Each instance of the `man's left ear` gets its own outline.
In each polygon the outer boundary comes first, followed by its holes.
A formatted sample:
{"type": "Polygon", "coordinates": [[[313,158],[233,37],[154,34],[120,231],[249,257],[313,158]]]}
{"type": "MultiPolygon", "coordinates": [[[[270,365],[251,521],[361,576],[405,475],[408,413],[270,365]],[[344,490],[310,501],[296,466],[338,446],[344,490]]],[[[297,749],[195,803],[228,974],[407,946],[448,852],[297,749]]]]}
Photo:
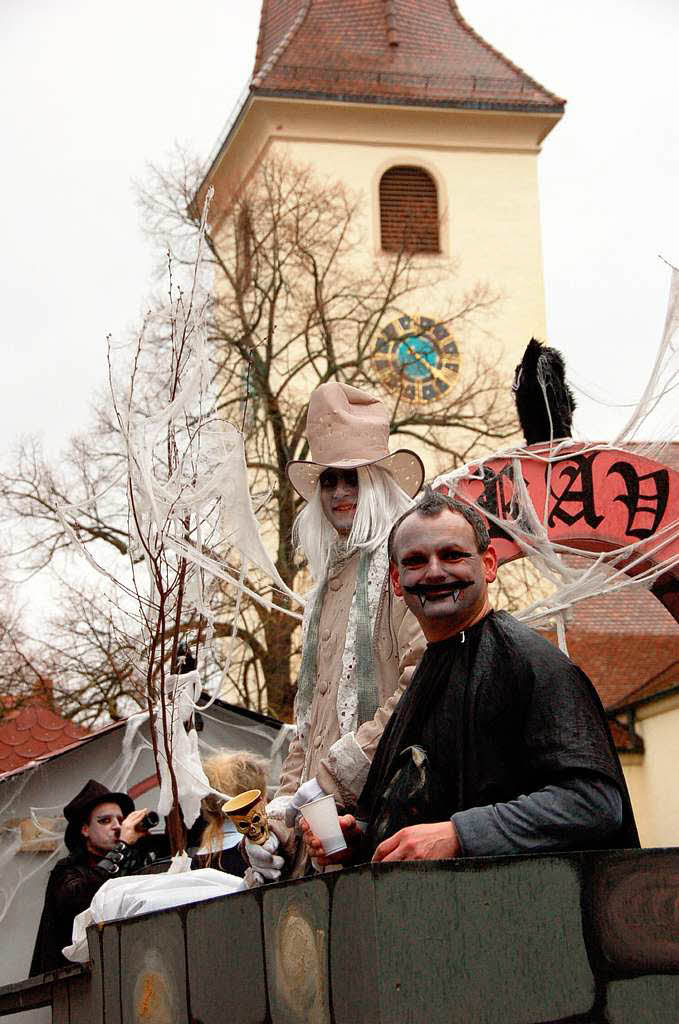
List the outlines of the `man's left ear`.
{"type": "Polygon", "coordinates": [[[497,573],[497,554],[495,549],[490,545],[482,555],[481,558],[484,568],[484,575],[487,583],[491,583],[496,579],[497,573]]]}
{"type": "Polygon", "coordinates": [[[395,595],[398,597],[403,597],[403,591],[400,582],[399,572],[396,563],[392,560],[389,565],[389,572],[393,590],[395,595]]]}

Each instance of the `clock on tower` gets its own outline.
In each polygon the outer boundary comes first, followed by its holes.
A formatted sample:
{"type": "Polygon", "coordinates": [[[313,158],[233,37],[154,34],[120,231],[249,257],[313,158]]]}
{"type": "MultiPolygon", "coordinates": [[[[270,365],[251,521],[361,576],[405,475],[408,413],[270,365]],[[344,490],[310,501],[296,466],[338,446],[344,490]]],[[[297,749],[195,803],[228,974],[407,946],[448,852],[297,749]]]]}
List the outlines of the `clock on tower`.
{"type": "Polygon", "coordinates": [[[449,392],[459,373],[460,355],[457,343],[445,325],[425,316],[412,316],[404,315],[386,326],[378,336],[372,358],[372,364],[377,376],[390,391],[398,392],[400,396],[411,403],[428,403],[437,401],[449,392]]]}

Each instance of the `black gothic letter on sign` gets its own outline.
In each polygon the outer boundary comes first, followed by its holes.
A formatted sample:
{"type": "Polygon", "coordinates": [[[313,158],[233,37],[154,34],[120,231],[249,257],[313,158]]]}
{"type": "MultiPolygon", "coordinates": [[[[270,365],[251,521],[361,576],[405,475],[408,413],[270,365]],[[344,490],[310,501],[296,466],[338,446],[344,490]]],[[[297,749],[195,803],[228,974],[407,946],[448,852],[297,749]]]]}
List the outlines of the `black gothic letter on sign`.
{"type": "MultiPolygon", "coordinates": [[[[513,466],[508,464],[501,469],[499,473],[495,473],[488,467],[483,467],[483,494],[479,497],[477,504],[481,509],[501,519],[510,519],[510,513],[513,490],[513,466]],[[509,496],[505,490],[505,480],[510,481],[509,496]]],[[[511,540],[510,536],[489,518],[488,524],[490,537],[511,540]]]]}
{"type": "Polygon", "coordinates": [[[625,534],[643,539],[653,535],[661,521],[666,510],[669,494],[669,474],[667,470],[659,470],[640,476],[629,462],[617,461],[609,470],[607,475],[617,473],[623,478],[627,493],[619,495],[613,500],[622,502],[628,510],[628,521],[625,534]],[[640,527],[633,528],[635,517],[643,515],[654,517],[649,528],[640,527]],[[651,480],[656,488],[649,493],[641,491],[641,483],[647,480],[651,480]]]}
{"type": "Polygon", "coordinates": [[[553,527],[557,518],[570,527],[584,517],[588,526],[596,530],[605,517],[596,514],[592,467],[593,461],[597,453],[589,455],[573,455],[568,462],[574,462],[576,466],[568,465],[560,466],[560,478],[566,477],[567,482],[559,495],[551,488],[551,496],[556,499],[551,509],[548,520],[549,527],[553,527]],[[565,504],[579,507],[578,511],[571,513],[564,509],[565,504]],[[582,489],[576,490],[573,486],[576,482],[580,483],[582,489]]]}

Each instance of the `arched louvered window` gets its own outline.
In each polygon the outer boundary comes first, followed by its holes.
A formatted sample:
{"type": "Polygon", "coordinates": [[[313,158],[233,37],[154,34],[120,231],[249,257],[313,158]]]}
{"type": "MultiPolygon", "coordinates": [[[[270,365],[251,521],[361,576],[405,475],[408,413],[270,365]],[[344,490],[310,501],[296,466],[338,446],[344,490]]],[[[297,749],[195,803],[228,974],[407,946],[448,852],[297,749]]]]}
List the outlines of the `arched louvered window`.
{"type": "Polygon", "coordinates": [[[421,168],[412,166],[395,166],[386,171],[381,178],[379,187],[380,205],[381,246],[384,251],[405,251],[419,253],[436,253],[440,252],[439,235],[438,199],[436,184],[430,175],[421,168]]]}

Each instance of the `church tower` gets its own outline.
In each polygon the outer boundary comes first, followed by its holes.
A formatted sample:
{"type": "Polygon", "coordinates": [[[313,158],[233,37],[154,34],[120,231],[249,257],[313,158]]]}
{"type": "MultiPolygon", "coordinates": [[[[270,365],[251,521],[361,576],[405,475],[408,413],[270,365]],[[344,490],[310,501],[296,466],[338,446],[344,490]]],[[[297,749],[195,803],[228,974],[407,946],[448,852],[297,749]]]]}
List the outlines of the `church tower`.
{"type": "MultiPolygon", "coordinates": [[[[385,325],[385,345],[392,359],[399,330],[414,335],[413,326],[444,320],[453,288],[460,296],[477,284],[486,284],[498,297],[487,323],[463,327],[453,343],[463,368],[475,352],[486,348],[509,386],[513,369],[531,336],[546,339],[538,190],[537,159],[543,140],[562,116],[565,101],[546,90],[483,39],[467,24],[454,0],[263,0],[254,70],[249,86],[218,144],[201,190],[214,184],[216,210],[262,157],[278,151],[363,195],[365,252],[356,254],[356,260],[395,250],[405,242],[425,266],[446,268],[439,283],[419,291],[402,322],[385,325]]],[[[427,340],[420,337],[424,358],[416,362],[411,391],[415,400],[437,399],[436,382],[426,379],[427,340]]]]}

